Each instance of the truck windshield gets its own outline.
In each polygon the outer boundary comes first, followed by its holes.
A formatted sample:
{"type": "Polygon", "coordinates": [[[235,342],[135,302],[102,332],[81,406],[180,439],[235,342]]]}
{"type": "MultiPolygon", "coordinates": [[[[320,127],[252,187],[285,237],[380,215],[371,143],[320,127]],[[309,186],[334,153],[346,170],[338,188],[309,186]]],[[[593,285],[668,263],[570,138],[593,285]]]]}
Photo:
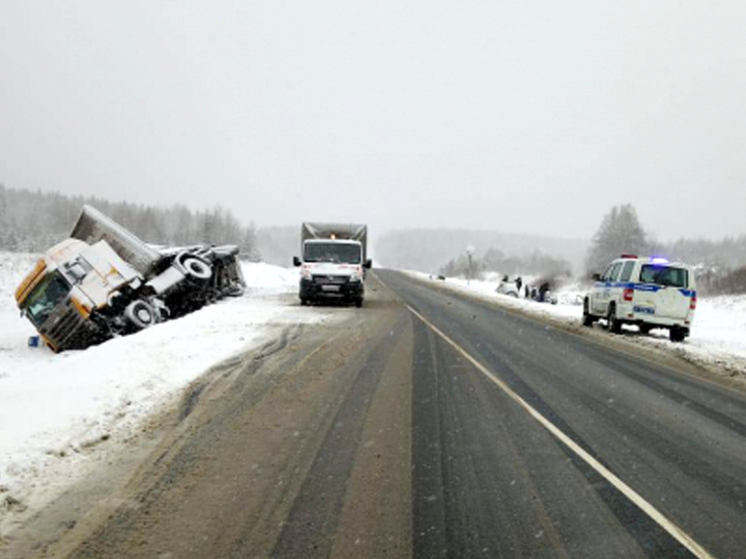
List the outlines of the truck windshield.
{"type": "Polygon", "coordinates": [[[336,243],[331,242],[327,243],[308,243],[305,247],[304,262],[323,262],[338,263],[361,264],[361,248],[358,244],[336,243]]]}
{"type": "Polygon", "coordinates": [[[46,276],[34,289],[24,302],[22,308],[34,325],[38,328],[45,322],[55,307],[64,300],[70,290],[70,286],[58,271],[54,271],[46,276]]]}
{"type": "Polygon", "coordinates": [[[643,265],[640,274],[640,282],[645,283],[651,283],[682,288],[688,287],[688,273],[686,269],[656,265],[643,265]]]}

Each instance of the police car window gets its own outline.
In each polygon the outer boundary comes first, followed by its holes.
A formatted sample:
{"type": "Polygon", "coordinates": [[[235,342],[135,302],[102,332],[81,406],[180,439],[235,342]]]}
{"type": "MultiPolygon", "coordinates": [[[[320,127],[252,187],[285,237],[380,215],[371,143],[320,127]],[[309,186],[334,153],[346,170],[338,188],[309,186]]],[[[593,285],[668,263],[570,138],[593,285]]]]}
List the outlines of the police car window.
{"type": "Polygon", "coordinates": [[[688,274],[686,270],[679,268],[666,267],[661,271],[657,281],[663,285],[684,288],[688,286],[688,274]]]}
{"type": "Polygon", "coordinates": [[[602,280],[610,280],[613,270],[614,266],[612,263],[606,270],[602,276],[602,280]]]}
{"type": "Polygon", "coordinates": [[[684,288],[688,287],[688,273],[686,269],[663,266],[651,265],[643,265],[640,274],[640,281],[644,283],[654,283],[662,285],[684,288]]]}
{"type": "Polygon", "coordinates": [[[619,281],[626,282],[630,280],[635,265],[635,261],[628,261],[624,263],[621,275],[619,281]]]}
{"type": "Polygon", "coordinates": [[[617,262],[619,263],[614,264],[612,268],[609,276],[609,280],[612,281],[617,281],[622,266],[622,262],[617,262]]]}

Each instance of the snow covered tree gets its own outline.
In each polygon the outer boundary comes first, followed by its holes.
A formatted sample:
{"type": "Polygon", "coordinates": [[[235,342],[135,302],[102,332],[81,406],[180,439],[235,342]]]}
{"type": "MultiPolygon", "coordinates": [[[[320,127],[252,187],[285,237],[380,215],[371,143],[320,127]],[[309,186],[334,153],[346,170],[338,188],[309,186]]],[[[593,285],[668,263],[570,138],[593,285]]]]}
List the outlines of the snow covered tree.
{"type": "Polygon", "coordinates": [[[49,193],[37,190],[7,188],[0,183],[0,249],[15,251],[43,251],[67,237],[84,204],[91,204],[147,242],[163,245],[182,246],[201,243],[241,245],[245,253],[259,259],[255,229],[253,225],[245,226],[227,209],[219,208],[195,212],[180,204],[167,208],[139,205],[126,202],[112,202],[96,197],[70,196],[55,192],[49,193]]]}
{"type": "Polygon", "coordinates": [[[198,214],[199,230],[199,242],[207,244],[213,243],[215,242],[216,232],[218,225],[219,214],[215,209],[198,214]]]}
{"type": "Polygon", "coordinates": [[[635,208],[630,204],[613,207],[611,211],[605,215],[600,226],[591,242],[586,259],[586,268],[589,273],[602,272],[604,267],[612,260],[624,253],[640,254],[648,250],[648,242],[646,234],[639,222],[635,208]]]}
{"type": "Polygon", "coordinates": [[[262,256],[259,249],[256,230],[253,222],[243,229],[243,236],[240,241],[239,246],[241,253],[241,257],[251,261],[260,261],[262,256]]]}

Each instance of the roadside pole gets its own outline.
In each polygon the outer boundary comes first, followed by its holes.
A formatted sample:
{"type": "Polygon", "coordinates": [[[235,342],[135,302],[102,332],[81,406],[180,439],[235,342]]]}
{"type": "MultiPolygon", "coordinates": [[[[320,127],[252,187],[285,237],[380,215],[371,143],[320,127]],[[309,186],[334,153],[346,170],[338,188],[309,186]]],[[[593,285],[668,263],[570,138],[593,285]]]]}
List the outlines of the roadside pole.
{"type": "Polygon", "coordinates": [[[466,247],[466,251],[468,260],[467,285],[470,285],[470,282],[472,274],[472,257],[475,250],[474,246],[470,244],[466,247]]]}

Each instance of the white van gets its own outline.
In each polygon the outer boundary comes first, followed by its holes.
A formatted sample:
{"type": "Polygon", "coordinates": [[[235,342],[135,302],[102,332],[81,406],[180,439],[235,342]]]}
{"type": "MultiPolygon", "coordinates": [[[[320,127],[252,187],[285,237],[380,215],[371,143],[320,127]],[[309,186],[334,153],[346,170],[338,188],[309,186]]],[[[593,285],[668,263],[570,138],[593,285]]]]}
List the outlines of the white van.
{"type": "Polygon", "coordinates": [[[608,330],[619,334],[622,324],[636,324],[643,334],[655,328],[665,328],[669,330],[671,341],[681,342],[689,335],[697,300],[695,278],[690,267],[682,263],[671,263],[662,258],[643,258],[633,255],[624,255],[611,263],[602,275],[594,274],[595,285],[583,300],[583,324],[590,327],[597,319],[606,318],[608,330]]]}

